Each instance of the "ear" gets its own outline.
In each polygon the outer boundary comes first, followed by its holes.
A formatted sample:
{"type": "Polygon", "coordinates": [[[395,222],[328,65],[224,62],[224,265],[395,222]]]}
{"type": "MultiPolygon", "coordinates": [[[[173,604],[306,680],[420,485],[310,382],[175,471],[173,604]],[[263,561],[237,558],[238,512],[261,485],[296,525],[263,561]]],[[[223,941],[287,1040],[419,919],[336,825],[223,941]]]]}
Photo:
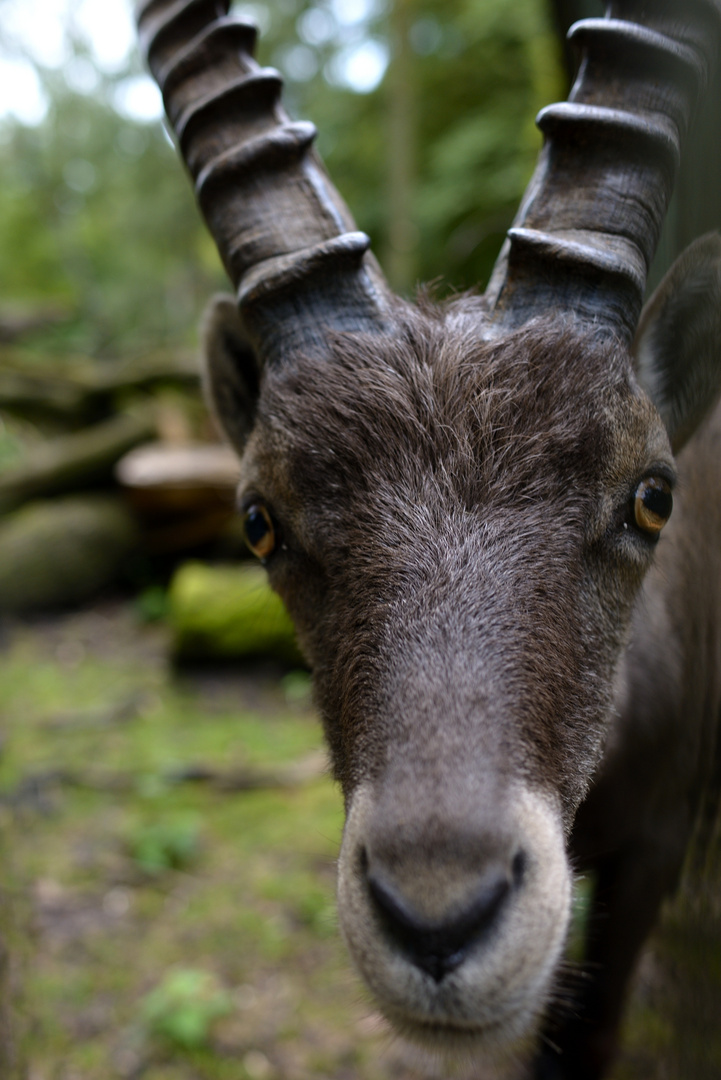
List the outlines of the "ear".
{"type": "Polygon", "coordinates": [[[253,426],[260,384],[260,371],[257,360],[248,339],[234,297],[220,294],[211,300],[204,315],[202,327],[202,344],[204,356],[204,387],[206,399],[228,441],[240,454],[253,426]]]}
{"type": "Polygon", "coordinates": [[[679,451],[713,407],[721,390],[721,235],[712,232],[695,241],[677,259],[643,309],[633,347],[639,380],[657,408],[666,426],[674,453],[679,451]]]}

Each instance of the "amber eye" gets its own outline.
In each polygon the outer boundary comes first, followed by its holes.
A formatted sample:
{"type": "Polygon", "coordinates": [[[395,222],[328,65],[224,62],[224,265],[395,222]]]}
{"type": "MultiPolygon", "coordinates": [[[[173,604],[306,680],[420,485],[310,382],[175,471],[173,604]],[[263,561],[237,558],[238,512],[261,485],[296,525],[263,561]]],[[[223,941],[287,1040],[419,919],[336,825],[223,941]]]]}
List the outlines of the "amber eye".
{"type": "Polygon", "coordinates": [[[244,537],[247,545],[253,554],[261,560],[267,559],[272,553],[276,545],[276,529],[271,516],[266,507],[260,503],[254,503],[244,511],[242,522],[244,537]]]}
{"type": "Polygon", "coordinates": [[[673,499],[670,484],[664,479],[660,477],[651,477],[641,481],[636,490],[634,500],[634,514],[636,525],[651,538],[658,538],[672,511],[673,499]]]}

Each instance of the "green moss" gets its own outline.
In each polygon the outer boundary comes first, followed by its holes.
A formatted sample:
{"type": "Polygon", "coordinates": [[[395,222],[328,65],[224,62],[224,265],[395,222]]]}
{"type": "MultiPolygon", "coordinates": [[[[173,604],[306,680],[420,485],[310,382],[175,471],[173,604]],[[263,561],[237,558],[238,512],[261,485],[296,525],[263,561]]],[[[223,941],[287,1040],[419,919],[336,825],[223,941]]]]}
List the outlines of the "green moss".
{"type": "Polygon", "coordinates": [[[81,603],[118,578],[125,561],[137,542],[136,528],[132,516],[119,498],[86,495],[32,503],[3,519],[0,525],[0,612],[17,613],[81,603]]]}
{"type": "Polygon", "coordinates": [[[294,629],[281,600],[269,587],[265,573],[261,567],[254,564],[217,568],[194,562],[184,565],[176,574],[171,584],[168,599],[171,625],[174,631],[176,653],[182,657],[242,657],[262,655],[272,655],[290,663],[297,664],[302,661],[295,639],[294,629]]]}
{"type": "Polygon", "coordinates": [[[232,1010],[230,995],[220,985],[213,975],[203,970],[190,968],[179,968],[166,974],[161,981],[141,1002],[141,1019],[150,1034],[182,1049],[194,1049],[208,1044],[213,1024],[232,1010]]]}

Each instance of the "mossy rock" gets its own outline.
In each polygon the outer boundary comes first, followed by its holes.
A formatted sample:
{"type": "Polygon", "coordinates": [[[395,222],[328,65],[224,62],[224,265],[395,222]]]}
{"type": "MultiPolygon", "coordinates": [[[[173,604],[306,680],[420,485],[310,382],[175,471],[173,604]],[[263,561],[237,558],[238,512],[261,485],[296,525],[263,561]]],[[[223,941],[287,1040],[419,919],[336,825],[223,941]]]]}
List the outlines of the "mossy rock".
{"type": "Polygon", "coordinates": [[[131,513],[120,498],[103,495],[84,495],[30,503],[0,521],[0,612],[14,614],[73,605],[87,601],[118,578],[125,561],[138,544],[137,526],[131,513]]]}
{"type": "Polygon", "coordinates": [[[176,656],[183,659],[238,658],[267,655],[295,665],[303,662],[296,640],[293,625],[280,598],[270,589],[264,570],[256,564],[216,567],[190,561],[180,568],[172,581],[169,593],[170,621],[173,629],[176,656]]]}

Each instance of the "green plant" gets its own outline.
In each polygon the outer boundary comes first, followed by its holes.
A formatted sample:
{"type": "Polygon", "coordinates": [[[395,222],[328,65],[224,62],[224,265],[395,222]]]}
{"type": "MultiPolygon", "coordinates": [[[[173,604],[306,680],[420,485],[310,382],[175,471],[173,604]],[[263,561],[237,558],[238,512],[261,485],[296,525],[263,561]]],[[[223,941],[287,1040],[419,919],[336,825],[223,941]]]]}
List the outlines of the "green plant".
{"type": "Polygon", "coordinates": [[[143,871],[150,874],[158,874],[170,869],[182,869],[192,863],[198,854],[200,831],[200,823],[197,815],[180,815],[158,821],[146,822],[136,826],[131,832],[128,843],[131,856],[143,871]]]}
{"type": "Polygon", "coordinates": [[[196,1049],[207,1045],[214,1022],[229,1013],[232,1007],[229,994],[220,986],[215,976],[203,970],[180,968],[166,974],[161,983],[142,1000],[142,1021],[148,1033],[182,1049],[196,1049]]]}
{"type": "Polygon", "coordinates": [[[169,612],[169,606],[167,592],[163,586],[155,584],[147,587],[136,597],[135,608],[141,620],[145,622],[154,622],[163,620],[169,612]]]}

